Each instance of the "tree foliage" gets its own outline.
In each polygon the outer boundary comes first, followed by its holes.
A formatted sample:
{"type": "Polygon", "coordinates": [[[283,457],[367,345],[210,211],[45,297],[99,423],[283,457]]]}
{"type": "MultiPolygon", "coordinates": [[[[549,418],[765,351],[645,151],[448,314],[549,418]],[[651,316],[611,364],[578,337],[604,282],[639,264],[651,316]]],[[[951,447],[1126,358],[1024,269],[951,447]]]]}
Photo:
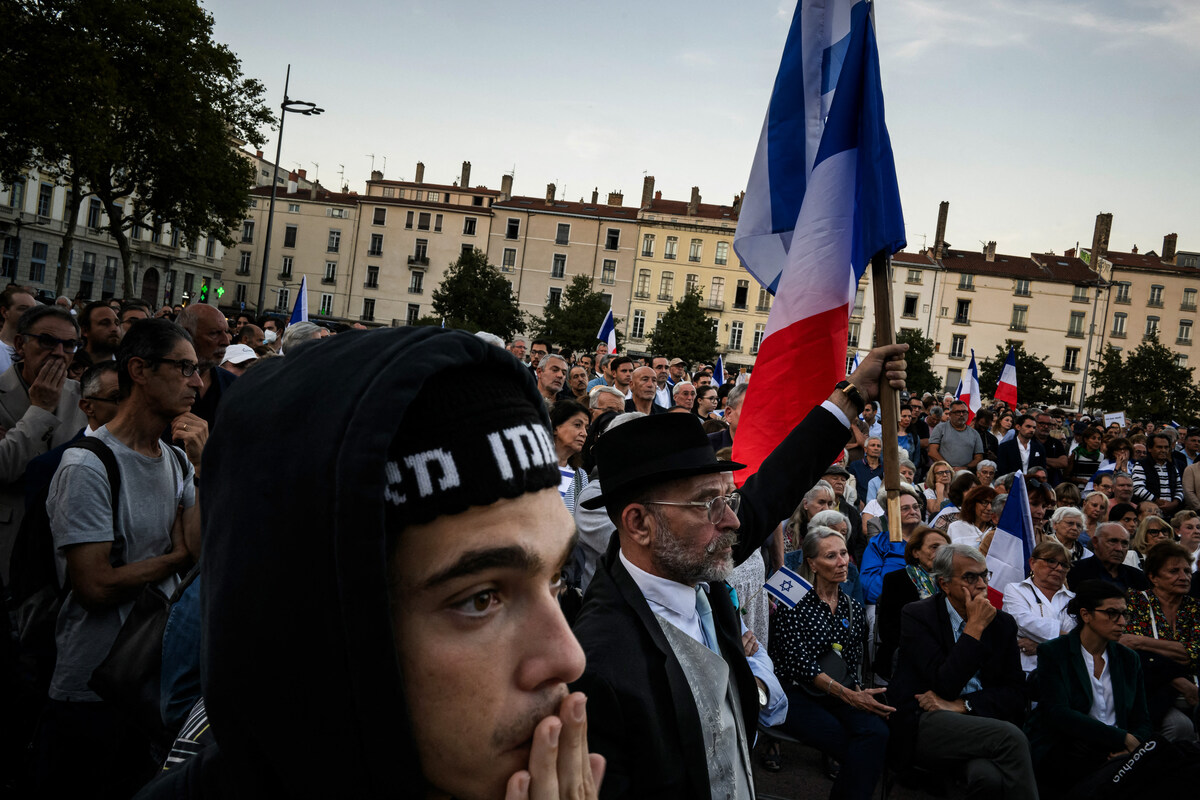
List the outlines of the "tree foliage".
{"type": "Polygon", "coordinates": [[[1023,343],[1007,340],[1003,346],[997,344],[995,357],[985,360],[978,364],[981,394],[991,397],[994,392],[1008,354],[1008,345],[1014,345],[1018,388],[1018,399],[1021,404],[1035,404],[1054,403],[1060,401],[1061,393],[1058,383],[1054,378],[1051,370],[1045,363],[1047,356],[1040,357],[1025,350],[1023,343]]]}
{"type": "Polygon", "coordinates": [[[437,317],[445,319],[446,327],[476,332],[482,330],[498,335],[507,342],[525,330],[525,318],[511,284],[495,266],[489,264],[485,253],[477,248],[468,253],[463,253],[456,262],[450,264],[439,286],[432,293],[433,308],[437,317]]]}
{"type": "Polygon", "coordinates": [[[239,59],[225,46],[212,40],[213,17],[194,0],[21,0],[7,5],[0,25],[9,29],[2,55],[4,79],[0,97],[0,174],[7,183],[29,167],[41,168],[72,189],[67,219],[77,220],[79,204],[87,193],[100,199],[123,262],[124,296],[134,297],[129,230],[135,225],[170,224],[189,243],[206,234],[232,246],[231,230],[239,227],[248,206],[247,187],[253,184],[253,166],[233,148],[233,137],[258,145],[273,116],[263,101],[263,84],[243,76],[239,59]]]}
{"type": "Polygon", "coordinates": [[[934,341],[925,337],[916,329],[902,329],[896,339],[897,343],[906,343],[911,346],[905,354],[907,365],[907,377],[906,382],[910,393],[919,396],[927,392],[936,394],[942,390],[942,379],[933,371],[932,362],[934,351],[934,341]]]}
{"type": "Polygon", "coordinates": [[[650,336],[651,351],[672,358],[682,358],[690,364],[697,362],[712,363],[715,359],[718,347],[717,335],[712,320],[701,307],[702,298],[699,292],[688,292],[666,311],[650,336]]]}
{"type": "Polygon", "coordinates": [[[1125,357],[1111,344],[1097,358],[1098,366],[1092,373],[1093,393],[1087,399],[1088,406],[1102,412],[1124,411],[1129,418],[1187,422],[1195,419],[1200,412],[1200,394],[1193,377],[1193,368],[1176,364],[1174,352],[1159,342],[1156,336],[1152,336],[1125,357]]]}
{"type": "MultiPolygon", "coordinates": [[[[536,336],[547,339],[574,352],[593,352],[598,341],[597,334],[610,308],[610,303],[603,294],[592,290],[592,279],[584,275],[575,275],[564,293],[558,306],[546,306],[543,317],[533,317],[530,328],[536,336]]],[[[622,335],[617,330],[618,352],[621,347],[622,335]]],[[[614,317],[614,321],[618,326],[621,320],[614,317]]]]}

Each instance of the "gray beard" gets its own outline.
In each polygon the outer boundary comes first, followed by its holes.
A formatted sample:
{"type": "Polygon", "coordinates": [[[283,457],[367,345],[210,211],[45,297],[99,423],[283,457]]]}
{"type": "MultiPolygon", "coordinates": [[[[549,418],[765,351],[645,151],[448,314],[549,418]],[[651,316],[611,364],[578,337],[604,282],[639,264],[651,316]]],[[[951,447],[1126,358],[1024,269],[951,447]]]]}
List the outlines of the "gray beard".
{"type": "Polygon", "coordinates": [[[732,559],[718,558],[712,554],[727,547],[736,546],[739,539],[736,529],[725,531],[704,550],[698,554],[693,550],[688,549],[670,529],[664,518],[656,515],[660,528],[652,544],[650,554],[652,562],[661,576],[692,587],[701,582],[723,582],[733,569],[732,559]]]}

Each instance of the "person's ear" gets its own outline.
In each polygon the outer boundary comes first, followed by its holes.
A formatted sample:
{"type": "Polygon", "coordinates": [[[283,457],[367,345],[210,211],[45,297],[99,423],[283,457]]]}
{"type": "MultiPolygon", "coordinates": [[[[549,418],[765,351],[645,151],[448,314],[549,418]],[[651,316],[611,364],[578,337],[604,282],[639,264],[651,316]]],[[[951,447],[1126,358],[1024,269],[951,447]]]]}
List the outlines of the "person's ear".
{"type": "Polygon", "coordinates": [[[628,535],[633,542],[642,547],[649,548],[658,525],[657,520],[647,506],[638,503],[634,503],[627,506],[621,513],[622,531],[628,535]]]}

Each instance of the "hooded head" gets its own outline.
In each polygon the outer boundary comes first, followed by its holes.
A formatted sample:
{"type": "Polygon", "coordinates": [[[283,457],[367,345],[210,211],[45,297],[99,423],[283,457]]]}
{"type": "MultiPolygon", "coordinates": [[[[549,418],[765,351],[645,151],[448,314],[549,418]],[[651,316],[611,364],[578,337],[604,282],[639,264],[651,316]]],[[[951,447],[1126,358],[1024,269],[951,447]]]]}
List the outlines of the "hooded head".
{"type": "Polygon", "coordinates": [[[583,667],[583,657],[557,606],[558,577],[571,547],[574,525],[557,492],[559,475],[544,408],[531,373],[508,353],[465,333],[432,328],[402,328],[348,333],[256,367],[232,386],[205,451],[206,475],[241,475],[236,466],[271,455],[281,471],[247,499],[244,480],[210,479],[201,495],[204,514],[205,696],[223,779],[275,795],[412,796],[420,785],[462,798],[501,796],[511,773],[528,766],[530,739],[537,722],[554,712],[583,667]]]}

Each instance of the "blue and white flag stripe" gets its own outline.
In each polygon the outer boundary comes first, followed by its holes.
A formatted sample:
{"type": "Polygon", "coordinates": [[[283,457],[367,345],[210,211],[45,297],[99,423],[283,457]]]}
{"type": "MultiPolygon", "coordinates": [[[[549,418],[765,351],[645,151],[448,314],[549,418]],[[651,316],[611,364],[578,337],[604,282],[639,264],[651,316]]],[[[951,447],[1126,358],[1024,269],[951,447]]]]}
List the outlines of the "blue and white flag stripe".
{"type": "Polygon", "coordinates": [[[610,307],[597,334],[597,339],[607,343],[610,352],[616,352],[617,343],[615,325],[613,313],[610,307]]]}
{"type": "Polygon", "coordinates": [[[307,299],[307,276],[303,274],[301,283],[291,316],[288,325],[303,321],[308,321],[309,317],[307,299]]]}
{"type": "Polygon", "coordinates": [[[764,585],[766,591],[789,608],[793,608],[805,594],[812,590],[812,584],[797,573],[786,567],[780,567],[764,585]]]}
{"type": "Polygon", "coordinates": [[[725,381],[725,369],[723,359],[723,355],[718,355],[715,363],[712,384],[713,386],[720,387],[725,381]]]}

